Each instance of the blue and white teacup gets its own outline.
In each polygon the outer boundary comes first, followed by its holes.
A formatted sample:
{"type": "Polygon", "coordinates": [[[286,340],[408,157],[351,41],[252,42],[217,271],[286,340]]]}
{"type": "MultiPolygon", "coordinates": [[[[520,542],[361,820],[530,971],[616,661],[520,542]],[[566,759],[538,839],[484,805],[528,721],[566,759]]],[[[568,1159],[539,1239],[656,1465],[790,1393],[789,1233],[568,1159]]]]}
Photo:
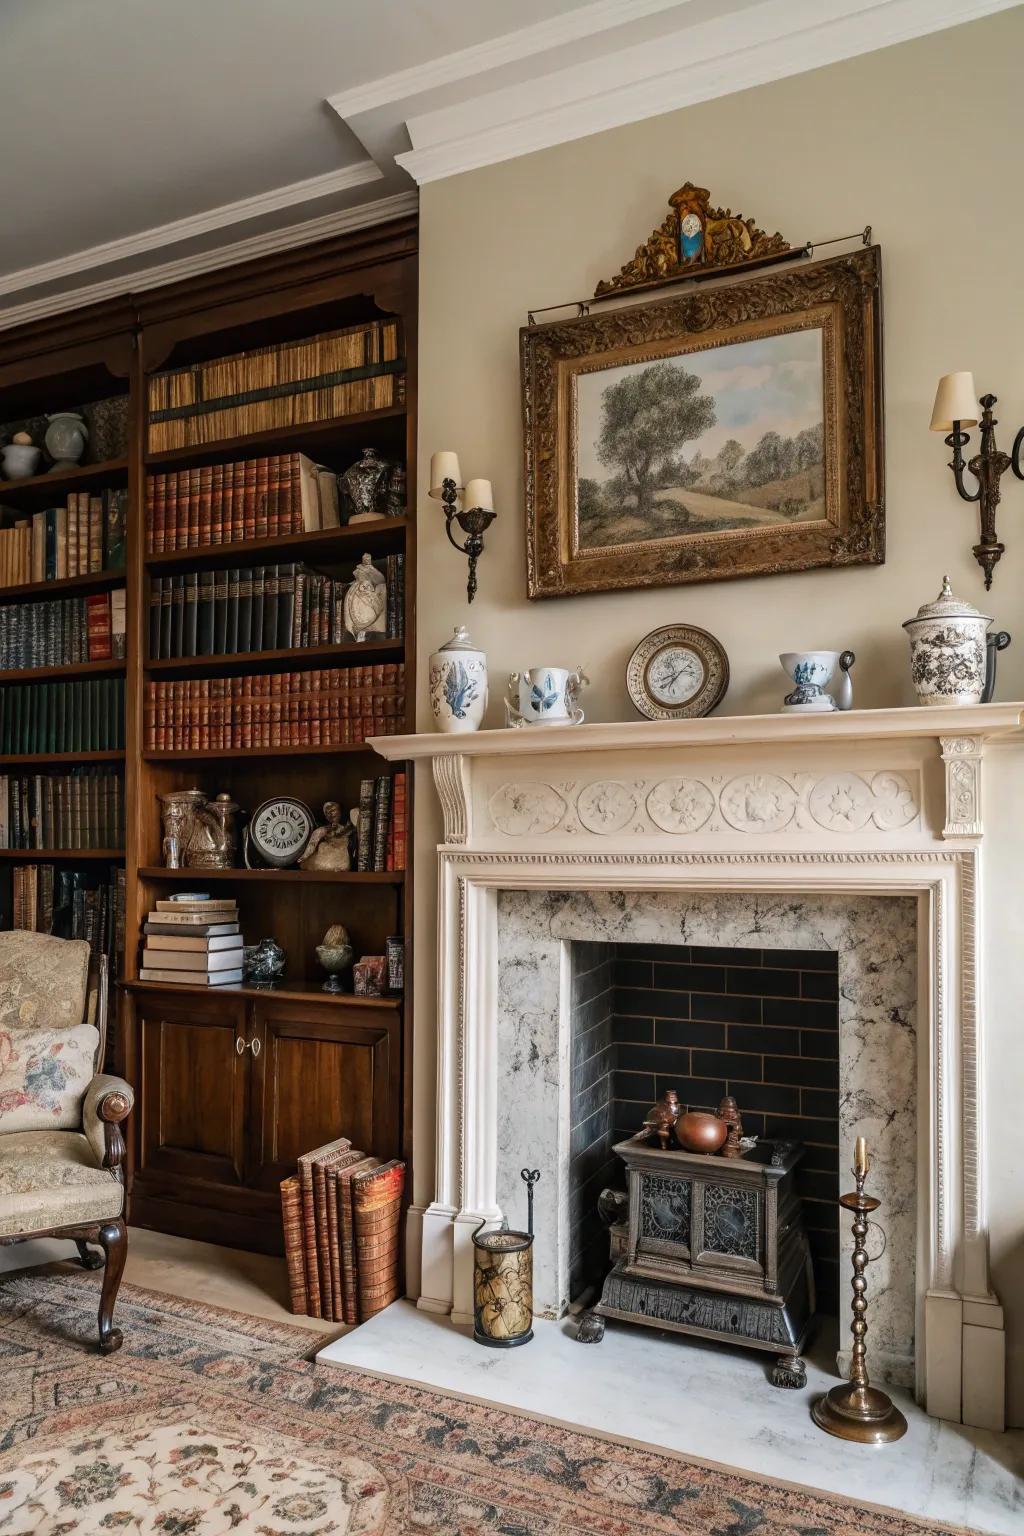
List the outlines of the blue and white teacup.
{"type": "Polygon", "coordinates": [[[509,693],[505,700],[507,724],[511,726],[582,723],[585,715],[578,704],[579,693],[589,681],[580,667],[573,671],[553,666],[538,666],[522,672],[512,672],[509,676],[509,693]]]}

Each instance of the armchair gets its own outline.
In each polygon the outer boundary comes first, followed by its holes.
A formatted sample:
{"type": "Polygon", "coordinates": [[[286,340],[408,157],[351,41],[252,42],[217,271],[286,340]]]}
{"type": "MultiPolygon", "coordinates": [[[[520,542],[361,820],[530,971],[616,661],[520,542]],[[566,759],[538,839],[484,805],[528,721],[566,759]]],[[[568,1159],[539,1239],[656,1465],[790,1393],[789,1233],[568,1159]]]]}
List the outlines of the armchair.
{"type": "Polygon", "coordinates": [[[101,1072],[106,1036],[109,982],[105,955],[90,976],[89,944],[23,931],[0,933],[0,1243],[8,1244],[42,1236],[66,1238],[75,1243],[83,1266],[93,1270],[105,1265],[98,1318],[100,1351],[110,1353],[121,1347],[122,1333],[113,1326],[113,1311],[127,1253],[124,1176],[125,1143],[121,1128],[132,1107],[134,1095],[127,1081],[101,1072]],[[98,1244],[103,1256],[89,1248],[98,1244]]]}

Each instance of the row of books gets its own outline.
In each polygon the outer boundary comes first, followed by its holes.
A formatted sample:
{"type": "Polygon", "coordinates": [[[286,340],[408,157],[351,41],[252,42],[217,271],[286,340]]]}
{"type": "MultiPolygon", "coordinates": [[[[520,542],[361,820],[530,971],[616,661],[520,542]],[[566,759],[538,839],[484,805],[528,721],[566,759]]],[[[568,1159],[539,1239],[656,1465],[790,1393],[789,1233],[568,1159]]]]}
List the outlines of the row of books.
{"type": "Polygon", "coordinates": [[[124,587],[111,592],[76,598],[5,604],[0,605],[0,670],[9,670],[64,666],[125,656],[126,596],[124,587]]]}
{"type": "Polygon", "coordinates": [[[0,848],[29,850],[120,849],[124,847],[124,797],[122,775],[97,768],[78,768],[67,774],[0,774],[0,848]]]}
{"type": "MultiPolygon", "coordinates": [[[[149,655],[151,659],[182,658],[284,649],[299,649],[339,643],[354,638],[344,629],[343,598],[349,584],[294,563],[212,572],[193,572],[151,579],[149,611],[149,655]]],[[[404,554],[386,557],[387,636],[400,638],[404,632],[404,554]]]]}
{"type": "Polygon", "coordinates": [[[148,393],[148,445],[151,452],[212,443],[224,438],[321,421],[386,408],[404,399],[401,324],[396,317],[365,322],[359,325],[161,372],[151,376],[148,393]]]}
{"type": "Polygon", "coordinates": [[[144,751],[195,751],[360,743],[369,736],[399,734],[405,722],[404,664],[394,663],[237,677],[147,682],[144,699],[144,751]]]}
{"type": "Polygon", "coordinates": [[[94,955],[107,954],[110,959],[112,974],[117,977],[123,967],[125,932],[125,872],[123,868],[112,869],[108,874],[69,869],[57,869],[50,862],[18,866],[10,871],[9,896],[5,891],[5,904],[9,903],[9,912],[1,914],[10,927],[88,941],[94,955]]]}
{"type": "Polygon", "coordinates": [[[406,866],[407,793],[405,771],[399,771],[394,777],[384,776],[362,779],[360,789],[357,849],[354,867],[359,872],[379,872],[402,871],[406,866]]]}
{"type": "Polygon", "coordinates": [[[354,1324],[365,1321],[394,1301],[399,1295],[399,1232],[406,1167],[400,1160],[384,1161],[353,1148],[350,1139],[343,1137],[298,1158],[298,1173],[281,1184],[282,1217],[292,1313],[354,1324]]]}
{"type": "Polygon", "coordinates": [[[320,530],[339,526],[339,499],[335,472],[316,465],[308,456],[295,452],[149,475],[146,484],[146,551],[157,554],[192,547],[199,547],[320,530]]]}
{"type": "Polygon", "coordinates": [[[0,587],[14,586],[125,568],[128,494],[126,490],[107,490],[97,495],[69,493],[65,506],[47,508],[0,530],[0,587]]]}
{"type": "Polygon", "coordinates": [[[73,681],[38,682],[30,685],[21,684],[0,688],[0,755],[63,753],[90,751],[123,750],[125,746],[124,715],[125,686],[123,678],[99,678],[73,681]]]}
{"type": "Polygon", "coordinates": [[[145,921],[140,974],[141,981],[207,986],[233,985],[242,982],[244,941],[241,935],[237,903],[233,900],[193,896],[158,900],[145,921]]]}

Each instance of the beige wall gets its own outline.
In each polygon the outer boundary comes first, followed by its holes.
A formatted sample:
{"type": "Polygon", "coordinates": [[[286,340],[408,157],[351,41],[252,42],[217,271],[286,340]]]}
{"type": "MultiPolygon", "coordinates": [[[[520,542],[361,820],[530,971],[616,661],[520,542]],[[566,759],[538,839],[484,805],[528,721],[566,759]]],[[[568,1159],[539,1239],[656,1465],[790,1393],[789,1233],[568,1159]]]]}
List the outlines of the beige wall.
{"type": "MultiPolygon", "coordinates": [[[[457,448],[465,474],[492,478],[499,515],[480,567],[481,591],[469,614],[472,636],[488,653],[492,683],[489,725],[501,724],[502,678],[515,665],[583,663],[593,682],[584,704],[591,719],[632,719],[622,672],[635,641],[660,623],[689,620],[714,632],[729,652],[733,679],[723,712],[775,710],[784,687],[777,652],[808,647],[854,648],[856,702],[863,707],[913,703],[902,620],[935,595],[946,570],[957,592],[979,603],[985,594],[970,548],[977,538],[976,513],[955,496],[942,439],[927,430],[936,377],[955,368],[973,368],[980,388],[999,393],[1004,447],[1024,417],[1024,214],[1016,191],[1024,115],[1019,65],[1024,52],[1024,8],[978,23],[424,187],[421,201],[419,679],[421,729],[431,728],[425,690],[426,655],[466,618],[465,567],[444,540],[440,509],[425,496],[430,451],[457,448]],[[870,222],[883,251],[888,559],[884,566],[529,604],[526,600],[518,336],[528,310],[590,293],[663,218],[667,196],[688,177],[710,188],[713,197],[796,242],[846,233],[870,222]]],[[[1024,1140],[1021,1130],[1020,918],[1015,916],[1015,871],[1003,851],[999,889],[985,888],[1013,950],[994,956],[986,1019],[994,1101],[989,1125],[995,1276],[1003,1301],[1011,1305],[1013,1414],[1024,1423],[1024,1140]]],[[[416,1200],[428,1201],[432,1192],[436,807],[428,779],[420,779],[417,798],[416,1075],[416,1200]]],[[[989,610],[1016,638],[1001,660],[1000,698],[1024,697],[1024,487],[1009,479],[1000,524],[1010,549],[997,570],[989,610]]],[[[999,767],[1000,791],[1022,782],[1017,754],[999,767]]]]}

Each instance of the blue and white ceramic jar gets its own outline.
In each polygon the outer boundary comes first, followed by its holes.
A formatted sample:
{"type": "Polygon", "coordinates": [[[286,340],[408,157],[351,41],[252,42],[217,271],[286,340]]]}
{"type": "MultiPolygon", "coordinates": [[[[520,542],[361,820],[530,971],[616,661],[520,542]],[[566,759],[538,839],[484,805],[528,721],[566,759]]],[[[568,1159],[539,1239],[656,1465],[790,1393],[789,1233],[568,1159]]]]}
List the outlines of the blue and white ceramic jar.
{"type": "Polygon", "coordinates": [[[453,638],[429,657],[429,691],[435,726],[440,730],[451,733],[473,732],[481,727],[488,703],[488,685],[486,655],[472,644],[465,627],[460,625],[455,630],[453,638]]]}

